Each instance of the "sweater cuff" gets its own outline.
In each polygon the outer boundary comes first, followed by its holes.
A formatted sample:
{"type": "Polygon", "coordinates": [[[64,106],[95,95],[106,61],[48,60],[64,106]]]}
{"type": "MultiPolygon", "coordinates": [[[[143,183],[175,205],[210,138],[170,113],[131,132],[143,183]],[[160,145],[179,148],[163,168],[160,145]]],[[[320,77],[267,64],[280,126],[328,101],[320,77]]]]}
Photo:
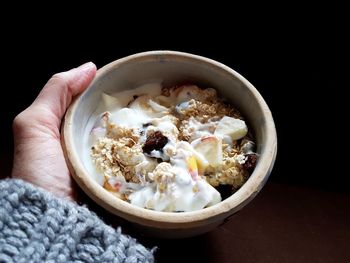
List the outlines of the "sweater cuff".
{"type": "Polygon", "coordinates": [[[131,237],[121,234],[120,227],[116,230],[108,226],[93,213],[86,208],[65,200],[57,198],[47,192],[21,180],[11,179],[0,180],[0,262],[93,262],[154,262],[153,250],[148,250],[131,237]]]}

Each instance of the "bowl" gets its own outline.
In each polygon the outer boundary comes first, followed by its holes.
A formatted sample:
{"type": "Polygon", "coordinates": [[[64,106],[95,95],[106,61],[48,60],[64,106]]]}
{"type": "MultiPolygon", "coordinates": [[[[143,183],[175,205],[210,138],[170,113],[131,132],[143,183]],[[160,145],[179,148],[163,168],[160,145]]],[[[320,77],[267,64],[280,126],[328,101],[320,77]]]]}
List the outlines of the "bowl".
{"type": "Polygon", "coordinates": [[[275,161],[277,149],[277,140],[274,122],[270,110],[262,97],[252,84],[234,70],[214,60],[193,54],[171,51],[151,51],[136,54],[117,60],[99,69],[94,80],[84,92],[76,98],[67,111],[65,117],[62,134],[62,144],[70,171],[74,179],[87,195],[104,208],[114,214],[130,222],[144,234],[157,237],[174,238],[188,237],[204,233],[212,230],[224,222],[252,200],[261,189],[267,180],[275,161]],[[86,131],[91,128],[91,120],[95,118],[94,113],[101,100],[101,95],[104,91],[108,94],[115,92],[133,88],[156,79],[161,79],[165,85],[182,82],[188,82],[215,88],[219,94],[229,100],[243,115],[255,135],[257,150],[259,157],[256,167],[250,177],[241,188],[228,198],[215,205],[197,211],[187,212],[160,212],[146,209],[135,206],[114,196],[102,187],[100,182],[89,173],[89,153],[86,146],[86,131]]]}

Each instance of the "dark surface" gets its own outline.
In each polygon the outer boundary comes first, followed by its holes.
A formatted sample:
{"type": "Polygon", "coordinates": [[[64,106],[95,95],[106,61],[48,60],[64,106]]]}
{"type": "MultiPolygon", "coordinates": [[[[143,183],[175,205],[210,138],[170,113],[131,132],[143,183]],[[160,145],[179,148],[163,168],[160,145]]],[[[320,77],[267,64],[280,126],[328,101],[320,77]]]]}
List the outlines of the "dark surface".
{"type": "Polygon", "coordinates": [[[151,244],[159,245],[160,249],[158,253],[160,262],[169,262],[168,257],[172,255],[171,262],[182,262],[183,255],[191,255],[192,262],[331,262],[350,262],[349,244],[350,230],[349,226],[350,214],[345,208],[349,206],[350,195],[330,193],[303,187],[293,187],[272,182],[266,185],[263,190],[256,199],[237,214],[226,224],[214,231],[205,235],[185,240],[180,240],[161,242],[152,240],[151,244]]]}
{"type": "MultiPolygon", "coordinates": [[[[25,38],[26,45],[17,45],[7,42],[4,65],[8,65],[2,80],[4,98],[8,98],[15,103],[1,105],[2,135],[0,141],[1,156],[0,165],[2,177],[9,174],[12,160],[12,142],[11,123],[14,116],[30,104],[52,74],[71,68],[90,60],[94,62],[100,67],[118,58],[141,51],[160,49],[170,49],[189,52],[215,59],[233,68],[249,80],[261,93],[270,107],[276,123],[278,138],[278,152],[275,167],[267,184],[256,198],[226,224],[214,231],[203,236],[182,240],[157,240],[140,237],[125,225],[125,230],[138,237],[147,245],[159,247],[157,257],[159,262],[344,262],[350,262],[350,196],[347,182],[348,173],[345,163],[341,161],[336,146],[342,143],[344,133],[339,131],[341,127],[336,120],[342,110],[344,106],[339,102],[332,106],[332,101],[340,102],[341,92],[339,76],[343,74],[336,59],[341,58],[338,49],[324,45],[320,46],[318,39],[310,41],[302,36],[294,39],[295,35],[273,39],[267,35],[259,41],[239,42],[243,39],[228,39],[218,35],[215,42],[204,42],[208,47],[198,44],[184,46],[181,40],[178,44],[161,42],[157,45],[146,43],[140,47],[133,45],[123,46],[124,39],[109,39],[101,38],[101,42],[90,43],[86,38],[61,38],[57,40],[53,37],[25,38]],[[183,260],[190,254],[191,260],[183,260]]],[[[93,209],[111,223],[115,222],[108,214],[91,205],[93,209]]]]}
{"type": "MultiPolygon", "coordinates": [[[[343,167],[339,162],[335,164],[324,160],[320,166],[314,161],[327,157],[343,140],[343,133],[339,130],[342,126],[335,121],[344,112],[341,108],[342,87],[339,80],[341,72],[334,49],[324,50],[322,54],[310,44],[295,50],[290,49],[290,46],[258,46],[253,49],[233,47],[234,42],[230,42],[217,49],[207,48],[180,47],[169,45],[152,45],[140,48],[131,48],[119,47],[114,42],[98,45],[94,44],[83,46],[73,43],[65,43],[46,49],[43,43],[36,41],[37,46],[26,45],[5,56],[5,61],[8,66],[4,75],[2,91],[4,98],[10,98],[11,104],[6,101],[0,104],[2,110],[0,111],[3,128],[0,140],[1,151],[7,153],[11,151],[12,143],[11,123],[17,113],[29,106],[49,78],[55,73],[69,69],[88,61],[93,61],[100,67],[118,58],[141,51],[159,49],[171,49],[190,52],[218,60],[236,70],[251,82],[263,96],[272,111],[276,126],[278,137],[278,157],[271,178],[275,181],[298,185],[306,185],[334,191],[347,191],[346,185],[347,177],[342,173],[338,174],[336,180],[329,180],[329,176],[343,167]]],[[[343,156],[337,153],[337,157],[343,156]]]]}

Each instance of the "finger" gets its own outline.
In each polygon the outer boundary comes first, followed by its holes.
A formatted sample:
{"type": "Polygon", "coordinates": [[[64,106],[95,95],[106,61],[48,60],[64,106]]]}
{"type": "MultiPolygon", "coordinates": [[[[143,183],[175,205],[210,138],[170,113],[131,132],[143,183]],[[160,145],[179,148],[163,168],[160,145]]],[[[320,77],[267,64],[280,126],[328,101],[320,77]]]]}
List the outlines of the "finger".
{"type": "Polygon", "coordinates": [[[56,74],[49,80],[32,105],[34,107],[43,109],[42,113],[45,114],[46,111],[50,115],[52,114],[57,120],[61,120],[66,110],[70,104],[73,97],[85,90],[90,83],[94,77],[96,72],[96,66],[91,62],[89,62],[80,66],[69,71],[56,74]]]}

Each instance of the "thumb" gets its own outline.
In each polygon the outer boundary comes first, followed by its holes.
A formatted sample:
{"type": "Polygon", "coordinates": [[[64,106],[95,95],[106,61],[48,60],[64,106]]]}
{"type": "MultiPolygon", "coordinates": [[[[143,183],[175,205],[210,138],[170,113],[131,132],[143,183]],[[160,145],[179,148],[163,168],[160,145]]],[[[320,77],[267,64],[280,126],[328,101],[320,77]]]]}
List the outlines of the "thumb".
{"type": "Polygon", "coordinates": [[[32,137],[40,131],[53,136],[59,138],[59,131],[62,119],[74,96],[86,89],[93,79],[96,73],[96,66],[91,62],[89,62],[66,72],[56,74],[49,80],[30,107],[29,107],[17,116],[14,121],[14,127],[15,137],[32,137]],[[31,130],[33,134],[29,133],[31,130]]]}
{"type": "Polygon", "coordinates": [[[73,97],[85,90],[90,83],[94,77],[96,72],[96,66],[91,62],[82,65],[69,71],[56,74],[49,80],[31,106],[36,107],[45,107],[53,113],[57,119],[61,120],[66,110],[70,104],[73,97]]]}

